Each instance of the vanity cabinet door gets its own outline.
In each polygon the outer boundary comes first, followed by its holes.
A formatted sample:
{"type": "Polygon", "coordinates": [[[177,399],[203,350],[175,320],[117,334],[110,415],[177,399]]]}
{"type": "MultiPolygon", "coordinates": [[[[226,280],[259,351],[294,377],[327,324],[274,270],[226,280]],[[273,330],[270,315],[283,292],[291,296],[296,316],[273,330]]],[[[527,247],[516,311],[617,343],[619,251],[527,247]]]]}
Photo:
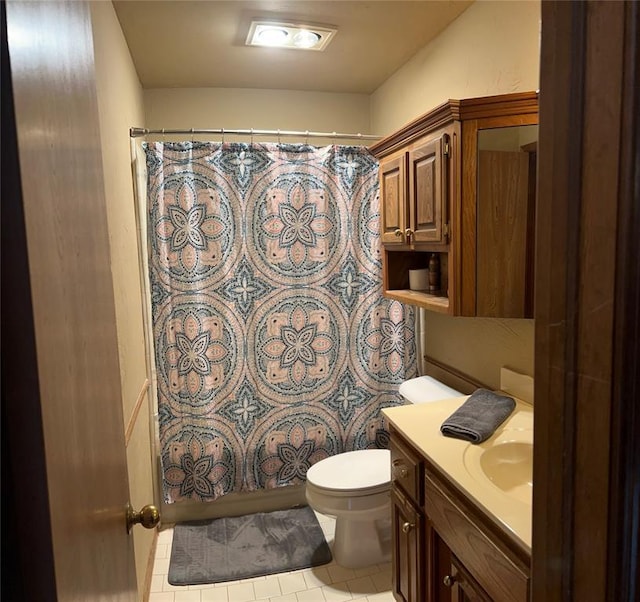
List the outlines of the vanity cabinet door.
{"type": "Polygon", "coordinates": [[[452,557],[450,572],[444,579],[444,584],[451,588],[451,602],[493,602],[486,592],[477,583],[461,565],[457,558],[452,557]]]}
{"type": "Polygon", "coordinates": [[[509,549],[507,541],[498,535],[496,531],[470,503],[468,499],[461,496],[425,465],[425,507],[428,520],[432,521],[435,528],[459,563],[458,570],[463,566],[489,597],[497,602],[529,602],[529,567],[515,554],[509,549]]]}
{"type": "Polygon", "coordinates": [[[406,243],[405,232],[407,225],[406,184],[406,153],[403,152],[392,156],[380,162],[379,169],[380,195],[380,230],[381,240],[384,245],[398,245],[406,243]]]}
{"type": "Polygon", "coordinates": [[[421,602],[425,601],[424,572],[423,517],[421,513],[401,492],[397,487],[392,487],[391,491],[392,513],[392,584],[394,597],[400,602],[421,602]]]}

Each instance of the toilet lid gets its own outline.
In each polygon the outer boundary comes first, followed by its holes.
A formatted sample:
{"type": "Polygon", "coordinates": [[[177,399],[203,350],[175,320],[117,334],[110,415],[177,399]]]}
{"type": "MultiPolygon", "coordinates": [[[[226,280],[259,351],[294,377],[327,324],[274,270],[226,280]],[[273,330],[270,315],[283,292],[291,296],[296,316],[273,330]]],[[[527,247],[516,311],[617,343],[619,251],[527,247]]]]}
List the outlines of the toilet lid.
{"type": "Polygon", "coordinates": [[[390,450],[370,449],[341,453],[324,459],[310,467],[306,475],[308,482],[317,487],[338,492],[374,490],[379,490],[388,487],[391,479],[390,462],[390,450]]]}

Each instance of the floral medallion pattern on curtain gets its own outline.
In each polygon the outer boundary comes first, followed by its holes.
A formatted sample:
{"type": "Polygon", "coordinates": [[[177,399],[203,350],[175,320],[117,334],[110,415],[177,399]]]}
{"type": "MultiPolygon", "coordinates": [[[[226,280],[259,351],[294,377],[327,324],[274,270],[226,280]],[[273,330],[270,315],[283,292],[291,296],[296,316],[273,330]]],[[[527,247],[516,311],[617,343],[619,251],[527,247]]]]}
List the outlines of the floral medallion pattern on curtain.
{"type": "Polygon", "coordinates": [[[414,312],[382,297],[377,162],[364,147],[221,143],[153,143],[145,144],[148,178],[149,277],[151,284],[161,454],[164,494],[168,503],[185,499],[212,500],[228,493],[301,484],[310,465],[337,452],[387,446],[388,435],[379,410],[401,403],[397,384],[416,375],[414,312]]]}

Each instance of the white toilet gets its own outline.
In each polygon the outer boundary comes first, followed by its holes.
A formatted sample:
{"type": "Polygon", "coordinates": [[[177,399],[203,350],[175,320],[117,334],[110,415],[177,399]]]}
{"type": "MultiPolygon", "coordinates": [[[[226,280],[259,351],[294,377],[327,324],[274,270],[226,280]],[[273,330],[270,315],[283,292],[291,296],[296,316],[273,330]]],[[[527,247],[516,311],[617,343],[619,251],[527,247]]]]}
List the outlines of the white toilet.
{"type": "MultiPolygon", "coordinates": [[[[390,467],[390,450],[371,449],[346,452],[329,457],[311,466],[307,472],[305,492],[308,505],[319,512],[336,518],[333,554],[336,563],[347,568],[357,568],[390,561],[391,556],[390,467]]],[[[463,394],[428,376],[423,376],[406,381],[400,385],[399,391],[407,403],[424,403],[462,395],[463,394]]]]}

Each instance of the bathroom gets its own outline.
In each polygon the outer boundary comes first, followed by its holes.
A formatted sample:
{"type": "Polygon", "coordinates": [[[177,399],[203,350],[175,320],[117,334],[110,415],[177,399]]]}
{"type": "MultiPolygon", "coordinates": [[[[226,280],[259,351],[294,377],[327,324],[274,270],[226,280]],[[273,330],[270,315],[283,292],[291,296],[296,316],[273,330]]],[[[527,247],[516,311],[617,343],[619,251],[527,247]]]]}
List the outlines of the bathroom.
{"type": "MultiPolygon", "coordinates": [[[[149,451],[153,448],[148,379],[151,368],[147,366],[141,288],[137,261],[130,260],[138,255],[135,217],[131,180],[129,128],[134,125],[159,128],[224,127],[389,133],[449,98],[460,98],[539,89],[540,4],[536,2],[474,2],[450,25],[370,94],[338,94],[258,89],[144,89],[138,80],[114,7],[108,2],[92,3],[98,102],[107,212],[120,368],[120,396],[122,400],[131,503],[136,509],[154,499],[154,462],[149,451]]],[[[534,321],[455,318],[425,311],[421,334],[427,355],[497,389],[502,365],[526,374],[534,375],[534,321]]],[[[154,532],[134,531],[138,588],[143,592],[147,583],[154,532]]],[[[161,508],[171,519],[172,508],[161,508]]]]}
{"type": "MultiPolygon", "coordinates": [[[[463,88],[460,80],[450,81],[439,61],[435,66],[421,65],[419,74],[414,72],[424,60],[420,54],[371,96],[354,94],[322,95],[306,92],[261,91],[257,90],[155,89],[143,91],[144,113],[125,118],[127,106],[118,105],[112,109],[121,126],[100,128],[112,132],[138,122],[149,128],[207,127],[283,129],[350,132],[371,132],[388,134],[447,99],[504,92],[534,90],[538,88],[539,8],[535,3],[508,3],[507,7],[478,5],[469,7],[439,40],[445,46],[436,54],[457,62],[468,53],[459,43],[460,36],[466,38],[470,47],[481,48],[488,45],[486,58],[466,67],[469,73],[463,88]],[[501,40],[499,47],[490,47],[484,24],[498,18],[502,21],[501,30],[509,31],[509,39],[501,40]],[[489,88],[487,81],[497,81],[497,73],[479,73],[480,67],[500,71],[502,79],[507,72],[514,80],[489,88]],[[498,62],[506,58],[502,43],[519,51],[510,53],[510,66],[503,66],[498,62]],[[444,80],[441,87],[428,85],[433,69],[444,80]],[[454,30],[456,26],[476,32],[473,39],[454,30]],[[406,94],[409,79],[416,92],[406,94]],[[473,84],[468,78],[477,78],[473,84]]],[[[498,388],[500,367],[506,365],[525,374],[533,375],[533,320],[485,320],[456,318],[425,312],[426,353],[494,387],[498,388]],[[481,340],[484,347],[483,352],[477,352],[481,340]]],[[[163,520],[173,522],[192,505],[199,514],[212,511],[188,500],[162,509],[163,520]]],[[[135,267],[127,260],[136,249],[126,250],[124,243],[112,245],[122,256],[121,262],[114,258],[114,270],[119,264],[124,271],[135,267]]],[[[127,87],[123,84],[114,85],[115,75],[111,73],[104,83],[104,88],[120,90],[119,103],[127,87]]],[[[126,215],[130,216],[130,197],[116,196],[126,215]]],[[[124,328],[127,337],[134,336],[135,329],[131,325],[124,328]]],[[[114,234],[110,226],[111,236],[123,236],[130,228],[117,228],[122,234],[114,234]]],[[[132,393],[141,383],[140,377],[131,385],[132,393]]],[[[231,507],[244,501],[232,496],[231,507]]],[[[225,499],[221,498],[219,512],[225,512],[225,499]]],[[[115,202],[109,202],[109,212],[115,212],[115,202]]],[[[112,60],[113,54],[106,51],[101,55],[112,60]]],[[[133,505],[148,503],[134,498],[133,505]]],[[[428,47],[422,55],[434,55],[428,47]]],[[[104,40],[105,49],[114,44],[104,40]]],[[[120,219],[120,213],[114,215],[113,220],[120,219]]],[[[100,53],[96,57],[100,68],[100,53]]],[[[278,498],[285,494],[277,491],[278,498]]]]}

